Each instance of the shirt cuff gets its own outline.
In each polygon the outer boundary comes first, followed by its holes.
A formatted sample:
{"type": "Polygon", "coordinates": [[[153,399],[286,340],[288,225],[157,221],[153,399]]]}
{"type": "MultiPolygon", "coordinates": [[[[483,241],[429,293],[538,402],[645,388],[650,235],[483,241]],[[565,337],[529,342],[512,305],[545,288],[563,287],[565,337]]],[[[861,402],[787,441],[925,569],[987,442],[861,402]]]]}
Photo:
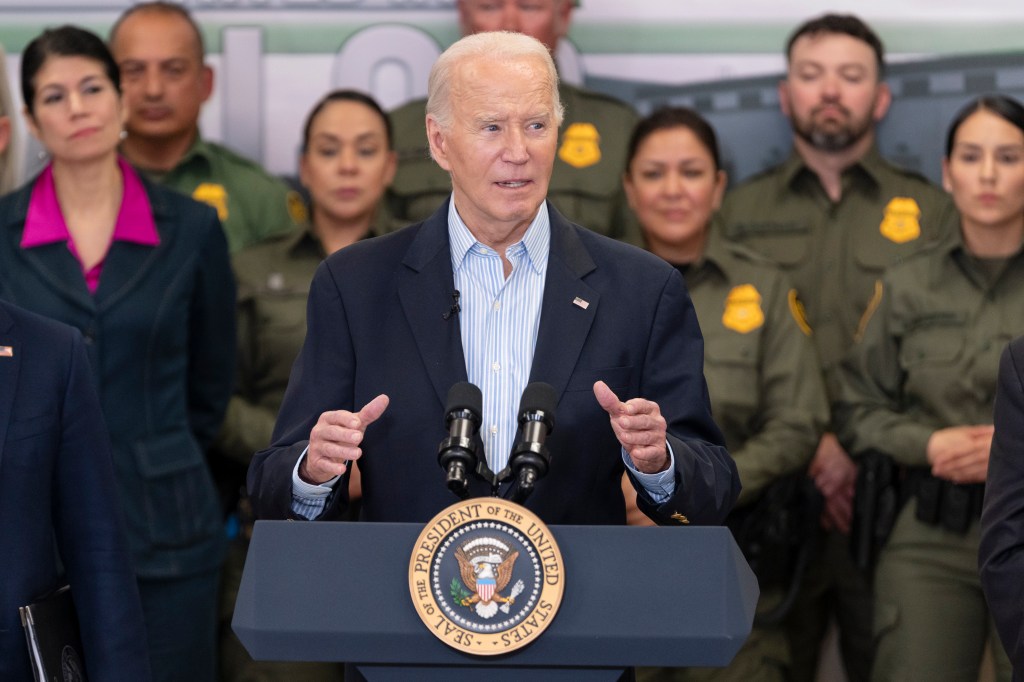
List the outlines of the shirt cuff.
{"type": "Polygon", "coordinates": [[[631,474],[655,503],[660,504],[671,498],[675,490],[675,466],[674,455],[671,445],[666,440],[666,445],[670,461],[667,469],[661,472],[650,474],[639,471],[625,449],[621,448],[621,453],[624,464],[629,469],[631,474]]]}
{"type": "Polygon", "coordinates": [[[333,491],[333,487],[341,477],[339,475],[321,484],[311,484],[302,480],[299,475],[299,469],[308,451],[308,445],[298,459],[293,469],[292,480],[292,498],[291,509],[294,513],[307,519],[313,519],[320,515],[325,507],[329,497],[333,491]]]}

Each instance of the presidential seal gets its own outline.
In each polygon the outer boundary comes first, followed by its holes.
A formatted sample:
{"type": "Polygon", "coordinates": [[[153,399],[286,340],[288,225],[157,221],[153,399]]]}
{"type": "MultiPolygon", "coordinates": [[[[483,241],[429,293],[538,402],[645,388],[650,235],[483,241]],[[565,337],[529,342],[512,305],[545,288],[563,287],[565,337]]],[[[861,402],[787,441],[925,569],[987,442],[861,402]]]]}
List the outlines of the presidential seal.
{"type": "Polygon", "coordinates": [[[520,505],[498,498],[473,498],[452,505],[431,520],[418,537],[409,566],[409,588],[415,609],[427,628],[448,646],[470,654],[493,655],[514,651],[530,643],[550,625],[560,605],[564,587],[563,560],[551,532],[539,518],[520,505]]]}

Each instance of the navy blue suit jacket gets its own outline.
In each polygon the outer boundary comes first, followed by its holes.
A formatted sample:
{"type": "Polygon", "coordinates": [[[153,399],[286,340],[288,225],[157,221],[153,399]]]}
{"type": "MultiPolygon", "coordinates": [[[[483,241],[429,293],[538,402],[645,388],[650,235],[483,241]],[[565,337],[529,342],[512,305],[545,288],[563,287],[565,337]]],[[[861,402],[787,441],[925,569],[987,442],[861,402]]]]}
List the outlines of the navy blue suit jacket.
{"type": "MultiPolygon", "coordinates": [[[[593,395],[593,382],[603,379],[621,399],[643,397],[657,402],[668,423],[669,440],[675,453],[676,494],[658,506],[641,490],[639,504],[649,516],[662,523],[719,523],[727,515],[740,488],[735,466],[712,419],[703,374],[703,343],[694,311],[679,273],[659,258],[571,224],[550,207],[551,247],[537,342],[529,380],[551,383],[558,396],[556,427],[546,442],[554,458],[548,476],[540,481],[526,504],[549,524],[622,524],[625,518],[620,483],[623,467],[620,448],[607,416],[593,395]],[[573,303],[578,298],[590,303],[585,308],[573,303]]],[[[442,317],[450,309],[454,287],[448,236],[446,203],[428,220],[392,234],[355,244],[329,257],[316,272],[309,295],[307,337],[292,372],[271,448],[256,454],[249,471],[249,489],[259,518],[289,518],[292,468],[308,442],[310,430],[324,410],[358,410],[378,394],[386,393],[392,402],[379,420],[368,428],[362,444],[362,517],[373,521],[424,522],[457,499],[447,489],[437,461],[437,446],[445,436],[444,406],[450,385],[468,379],[457,316],[442,317]]],[[[320,518],[336,519],[343,513],[347,498],[343,482],[320,518]]],[[[482,484],[471,489],[474,496],[490,493],[482,484]]]]}
{"type": "Polygon", "coordinates": [[[1001,640],[1014,666],[1014,680],[1024,680],[1024,337],[1013,340],[1004,352],[1000,362],[994,416],[995,430],[989,464],[982,517],[979,563],[982,586],[1001,640]]]}
{"type": "Polygon", "coordinates": [[[80,334],[71,328],[0,302],[0,681],[32,680],[18,607],[36,601],[61,585],[56,548],[66,569],[81,625],[87,671],[92,680],[149,680],[149,667],[141,606],[129,556],[112,467],[110,445],[80,334]]]}
{"type": "Polygon", "coordinates": [[[105,258],[99,286],[94,295],[89,292],[78,262],[63,241],[27,249],[19,248],[33,182],[0,200],[0,298],[79,329],[83,335],[112,443],[115,468],[137,575],[148,578],[169,579],[218,569],[224,548],[223,521],[218,497],[204,454],[219,430],[234,383],[235,287],[223,231],[212,208],[143,179],[161,243],[156,247],[121,241],[113,241],[105,258]]]}

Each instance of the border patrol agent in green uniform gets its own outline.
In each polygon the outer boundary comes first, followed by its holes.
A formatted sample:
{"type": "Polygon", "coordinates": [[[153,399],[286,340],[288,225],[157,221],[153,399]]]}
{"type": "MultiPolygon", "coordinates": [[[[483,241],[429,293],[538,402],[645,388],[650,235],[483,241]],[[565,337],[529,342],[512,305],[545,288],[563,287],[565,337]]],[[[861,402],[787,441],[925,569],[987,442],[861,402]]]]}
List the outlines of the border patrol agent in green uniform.
{"type": "MultiPolygon", "coordinates": [[[[637,121],[636,113],[630,106],[612,97],[563,83],[559,84],[559,94],[566,113],[560,131],[559,145],[548,190],[548,199],[570,220],[602,234],[638,245],[642,243],[635,220],[626,203],[621,184],[621,174],[625,168],[627,138],[637,121]]],[[[398,171],[387,197],[393,215],[401,221],[417,222],[428,218],[451,193],[450,177],[430,157],[425,128],[426,100],[417,100],[402,106],[391,113],[399,162],[398,171]]],[[[569,0],[459,0],[457,4],[462,35],[491,31],[511,31],[527,34],[543,43],[554,56],[559,40],[567,34],[575,2],[569,0]]]]}
{"type": "MultiPolygon", "coordinates": [[[[704,257],[683,271],[705,340],[705,371],[714,417],[723,433],[744,487],[727,524],[750,509],[772,483],[806,469],[828,418],[828,405],[815,351],[794,290],[779,270],[742,246],[724,242],[717,234],[721,227],[712,224],[704,257]]],[[[778,625],[756,626],[728,668],[639,668],[637,682],[735,681],[785,682],[791,657],[785,633],[778,625]]],[[[762,573],[757,615],[763,617],[780,606],[789,583],[766,582],[762,573]]]]}
{"type": "MultiPolygon", "coordinates": [[[[641,120],[631,135],[623,183],[630,205],[638,217],[649,250],[677,266],[684,278],[705,339],[704,370],[714,415],[739,472],[743,486],[736,507],[726,521],[758,578],[761,591],[754,629],[729,666],[723,669],[638,668],[637,677],[641,682],[706,680],[785,681],[790,659],[788,643],[779,623],[794,593],[809,554],[802,541],[815,538],[819,512],[818,496],[804,474],[828,420],[828,403],[816,353],[796,293],[776,266],[745,247],[723,240],[714,212],[720,205],[728,177],[721,169],[716,134],[708,122],[691,109],[666,106],[641,120]]],[[[633,486],[623,483],[629,522],[636,524],[633,486]]]]}
{"type": "Polygon", "coordinates": [[[287,232],[306,223],[305,207],[300,195],[262,169],[259,165],[222,146],[201,140],[198,127],[199,113],[213,90],[213,70],[206,65],[202,34],[186,8],[170,3],[139,3],[122,14],[111,30],[110,46],[121,71],[123,90],[128,112],[127,133],[120,150],[129,161],[151,179],[216,208],[232,253],[268,236],[287,232]]]}
{"type": "Polygon", "coordinates": [[[839,435],[851,452],[887,456],[900,467],[888,477],[889,515],[873,529],[883,540],[876,576],[875,627],[878,648],[873,680],[940,679],[950,682],[975,682],[987,642],[991,644],[998,679],[1009,682],[1012,671],[992,622],[978,572],[981,508],[993,442],[993,412],[1002,348],[1024,331],[1024,128],[1024,105],[1006,96],[986,95],[965,104],[953,119],[946,143],[942,177],[961,214],[950,221],[948,238],[885,273],[878,308],[866,326],[864,337],[840,368],[835,416],[839,435]]]}
{"type": "Polygon", "coordinates": [[[987,264],[969,254],[958,231],[954,237],[889,270],[883,280],[879,304],[849,362],[842,367],[836,417],[839,436],[851,452],[877,451],[893,458],[902,468],[900,497],[905,501],[879,559],[875,581],[877,652],[873,680],[975,680],[986,640],[991,641],[998,679],[1009,681],[1011,669],[991,622],[978,577],[978,551],[983,483],[958,485],[932,476],[925,449],[932,434],[945,427],[991,424],[1000,352],[1011,339],[1024,333],[1024,253],[987,264]]]}
{"type": "MultiPolygon", "coordinates": [[[[794,130],[794,152],[786,162],[747,181],[728,194],[721,212],[725,237],[748,246],[784,268],[805,303],[831,398],[835,399],[834,368],[859,334],[865,318],[879,301],[875,284],[886,267],[904,260],[941,235],[952,205],[947,195],[918,175],[884,162],[875,146],[874,125],[885,116],[892,96],[882,79],[884,48],[872,30],[855,16],[824,15],[798,26],[787,43],[788,73],[779,86],[780,105],[794,130]]],[[[869,678],[873,650],[870,588],[864,575],[855,568],[848,548],[856,467],[830,432],[823,437],[809,471],[825,498],[824,523],[834,530],[823,538],[821,556],[811,565],[803,591],[787,622],[794,657],[793,680],[808,682],[815,679],[820,646],[832,614],[837,618],[843,662],[850,682],[862,682],[869,678]]]]}
{"type": "MultiPolygon", "coordinates": [[[[390,226],[393,222],[382,202],[383,190],[391,180],[396,166],[389,120],[377,102],[360,91],[334,90],[323,96],[311,109],[303,126],[300,179],[310,196],[311,225],[288,234],[272,237],[235,255],[233,265],[240,292],[237,313],[238,340],[236,385],[217,444],[222,453],[247,469],[254,452],[268,447],[296,357],[300,354],[306,334],[307,299],[314,273],[328,254],[375,234],[375,226],[390,226]]],[[[232,680],[331,682],[343,677],[343,665],[253,661],[234,634],[225,628],[221,638],[223,679],[232,680]]],[[[223,610],[226,623],[233,612],[252,528],[252,507],[244,492],[238,506],[241,533],[230,546],[225,568],[223,610]]],[[[350,488],[358,488],[357,468],[350,488]]],[[[349,517],[356,518],[358,505],[353,506],[349,517]]]]}

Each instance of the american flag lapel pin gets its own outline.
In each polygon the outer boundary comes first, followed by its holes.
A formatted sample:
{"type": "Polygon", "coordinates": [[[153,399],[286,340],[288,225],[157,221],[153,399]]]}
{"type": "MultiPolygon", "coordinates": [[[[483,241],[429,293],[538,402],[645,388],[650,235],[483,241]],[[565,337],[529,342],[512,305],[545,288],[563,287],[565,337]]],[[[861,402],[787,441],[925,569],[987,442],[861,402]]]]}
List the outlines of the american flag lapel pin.
{"type": "Polygon", "coordinates": [[[0,357],[13,357],[14,353],[13,352],[13,347],[0,345],[0,357]]]}
{"type": "Polygon", "coordinates": [[[574,297],[573,304],[579,307],[585,311],[589,306],[589,302],[579,297],[574,297]]]}

